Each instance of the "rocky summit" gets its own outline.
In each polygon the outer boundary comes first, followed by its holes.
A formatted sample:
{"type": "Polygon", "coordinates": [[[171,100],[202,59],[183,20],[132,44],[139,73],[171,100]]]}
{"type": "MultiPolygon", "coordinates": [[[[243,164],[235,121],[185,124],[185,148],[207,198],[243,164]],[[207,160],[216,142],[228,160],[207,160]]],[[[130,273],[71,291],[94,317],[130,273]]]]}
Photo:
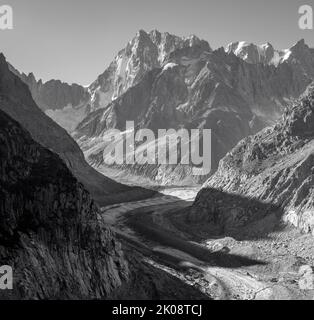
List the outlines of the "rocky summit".
{"type": "Polygon", "coordinates": [[[198,195],[190,214],[190,218],[197,223],[205,219],[214,225],[214,215],[223,212],[227,213],[216,219],[221,228],[229,227],[244,226],[276,211],[280,213],[280,218],[305,232],[314,234],[314,150],[314,86],[312,85],[302,97],[289,108],[287,108],[282,118],[275,126],[266,128],[258,134],[244,139],[230,152],[224,157],[220,163],[218,171],[205,183],[202,190],[198,195]],[[223,201],[219,201],[219,194],[224,196],[223,201]]]}
{"type": "Polygon", "coordinates": [[[89,90],[91,97],[91,107],[93,111],[105,107],[139,82],[147,72],[162,66],[170,53],[179,48],[186,48],[197,45],[201,45],[209,51],[211,50],[208,43],[195,36],[182,38],[168,33],[161,33],[155,29],[147,34],[144,30],[140,30],[132,40],[127,44],[125,48],[121,50],[107,69],[89,86],[89,90]]]}
{"type": "Polygon", "coordinates": [[[59,80],[52,80],[45,82],[36,79],[33,73],[27,75],[18,71],[9,63],[9,70],[19,77],[28,87],[37,106],[58,124],[70,133],[75,129],[79,122],[83,120],[86,115],[90,112],[90,96],[87,89],[77,84],[69,84],[62,82],[59,80]]]}
{"type": "Polygon", "coordinates": [[[10,70],[18,76],[29,87],[34,101],[47,115],[70,133],[76,140],[83,151],[88,162],[99,171],[121,181],[130,180],[137,181],[137,175],[150,184],[165,185],[183,185],[204,183],[210,175],[193,177],[191,165],[181,165],[179,157],[176,165],[164,165],[108,166],[104,158],[104,136],[109,129],[125,130],[126,121],[134,121],[137,129],[147,128],[155,130],[162,129],[212,129],[212,170],[210,174],[215,172],[221,159],[242,139],[274,123],[278,120],[289,103],[300,96],[314,79],[314,52],[302,39],[289,49],[277,50],[269,43],[258,45],[242,41],[229,44],[225,49],[212,50],[209,43],[195,36],[179,37],[166,32],[140,30],[116,56],[107,69],[87,88],[74,84],[70,85],[57,80],[52,80],[45,83],[37,80],[33,74],[25,75],[9,65],[10,70]]]}

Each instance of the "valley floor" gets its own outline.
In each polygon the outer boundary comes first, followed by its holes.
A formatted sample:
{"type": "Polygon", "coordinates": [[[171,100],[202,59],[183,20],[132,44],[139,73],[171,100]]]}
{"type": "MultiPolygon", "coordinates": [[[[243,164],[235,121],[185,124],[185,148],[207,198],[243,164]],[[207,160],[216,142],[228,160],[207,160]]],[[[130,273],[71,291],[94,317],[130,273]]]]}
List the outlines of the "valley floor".
{"type": "Polygon", "coordinates": [[[276,231],[271,231],[257,237],[255,229],[252,237],[235,239],[230,237],[222,238],[207,236],[202,231],[202,237],[196,235],[195,228],[189,224],[185,224],[185,213],[191,205],[197,192],[197,188],[175,188],[163,190],[164,195],[143,201],[102,208],[102,217],[105,222],[110,224],[124,244],[141,253],[145,262],[178,278],[185,283],[199,290],[210,299],[225,300],[287,300],[314,299],[314,277],[310,272],[310,266],[314,266],[314,238],[309,235],[303,235],[298,230],[284,226],[276,231]]]}

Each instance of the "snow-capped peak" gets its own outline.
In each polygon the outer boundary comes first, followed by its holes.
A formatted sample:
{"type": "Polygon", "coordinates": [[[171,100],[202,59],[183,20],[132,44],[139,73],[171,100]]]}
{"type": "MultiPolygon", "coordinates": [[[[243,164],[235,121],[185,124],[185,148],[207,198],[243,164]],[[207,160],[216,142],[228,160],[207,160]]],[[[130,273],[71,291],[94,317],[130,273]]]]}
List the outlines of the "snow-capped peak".
{"type": "Polygon", "coordinates": [[[163,66],[163,71],[165,71],[169,69],[173,69],[174,67],[179,66],[175,63],[170,63],[172,62],[165,64],[164,68],[163,66]]]}
{"type": "Polygon", "coordinates": [[[282,63],[288,60],[292,54],[293,51],[297,50],[292,48],[300,48],[304,42],[300,41],[294,46],[290,49],[281,50],[277,50],[268,42],[264,44],[258,45],[244,41],[229,43],[225,49],[226,53],[230,53],[232,52],[237,56],[247,62],[253,64],[261,63],[264,64],[277,66],[282,63]]]}

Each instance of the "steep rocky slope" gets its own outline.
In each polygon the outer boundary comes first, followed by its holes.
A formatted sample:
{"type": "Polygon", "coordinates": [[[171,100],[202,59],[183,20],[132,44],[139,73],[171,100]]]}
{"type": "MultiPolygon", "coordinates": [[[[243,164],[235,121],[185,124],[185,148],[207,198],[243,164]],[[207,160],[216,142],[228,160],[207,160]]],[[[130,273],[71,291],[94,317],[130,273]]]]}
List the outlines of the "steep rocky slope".
{"type": "Polygon", "coordinates": [[[121,245],[115,238],[114,234],[103,224],[99,211],[88,193],[72,174],[60,158],[34,141],[28,132],[6,114],[0,110],[0,264],[13,267],[13,290],[0,290],[0,299],[110,299],[114,298],[141,299],[163,298],[194,299],[202,298],[202,294],[158,270],[142,262],[141,257],[131,252],[123,253],[121,245]]]}
{"type": "Polygon", "coordinates": [[[15,75],[10,71],[4,56],[1,53],[0,58],[0,109],[4,111],[14,119],[21,123],[26,130],[30,132],[33,138],[42,145],[58,154],[64,160],[68,167],[77,179],[91,192],[93,196],[98,202],[103,204],[114,203],[131,196],[137,196],[138,190],[134,192],[126,187],[116,183],[100,174],[86,163],[82,152],[76,143],[65,130],[60,127],[37,107],[27,86],[15,75]],[[131,194],[127,195],[130,190],[131,194]]]}
{"type": "MultiPolygon", "coordinates": [[[[207,42],[195,40],[187,46],[180,47],[166,55],[160,68],[157,63],[155,69],[142,74],[140,81],[105,107],[97,110],[86,117],[78,126],[74,136],[83,150],[89,162],[93,164],[98,170],[106,172],[106,167],[103,154],[105,144],[103,139],[108,129],[116,128],[124,132],[126,122],[131,120],[135,122],[136,129],[145,128],[152,129],[155,133],[159,129],[179,128],[196,129],[212,129],[212,172],[216,170],[220,159],[235,146],[237,142],[250,134],[254,134],[266,126],[273,124],[281,115],[285,106],[303,92],[312,80],[312,72],[303,63],[301,67],[295,67],[292,63],[281,63],[276,66],[259,63],[255,64],[244,61],[231,52],[227,53],[222,48],[213,52],[207,42]]],[[[205,181],[207,177],[191,177],[191,166],[169,166],[124,166],[123,168],[133,173],[147,176],[155,182],[162,184],[178,184],[184,181],[188,183],[205,181]]],[[[147,39],[141,45],[141,52],[149,53],[151,34],[140,33],[140,38],[147,39]]],[[[295,47],[299,47],[298,51],[305,53],[299,57],[306,56],[306,46],[300,43],[295,47]]],[[[127,67],[120,72],[124,73],[129,71],[127,67]]],[[[137,60],[142,61],[140,55],[137,60]]]]}
{"type": "Polygon", "coordinates": [[[15,279],[13,295],[20,298],[37,298],[72,297],[91,297],[109,297],[120,285],[128,271],[127,266],[121,256],[121,250],[109,230],[102,227],[97,221],[98,210],[85,189],[73,176],[58,156],[45,149],[31,139],[30,135],[15,122],[0,110],[0,196],[0,261],[13,267],[15,279]]]}
{"type": "Polygon", "coordinates": [[[18,72],[12,65],[9,65],[10,71],[19,77],[28,87],[37,106],[62,127],[69,132],[72,132],[78,124],[90,112],[90,97],[87,89],[79,85],[75,84],[70,85],[59,80],[53,80],[43,83],[42,80],[37,80],[32,72],[28,75],[18,72]]]}
{"type": "Polygon", "coordinates": [[[261,218],[265,215],[274,213],[275,208],[282,210],[283,219],[305,232],[313,233],[314,227],[314,180],[313,176],[314,172],[314,86],[312,85],[304,95],[290,108],[286,110],[281,121],[273,127],[267,128],[256,135],[247,138],[240,142],[220,163],[218,171],[205,184],[203,190],[199,193],[189,217],[195,221],[204,223],[204,219],[214,224],[213,216],[217,215],[217,224],[223,224],[231,227],[236,225],[240,226],[261,218]],[[227,194],[222,202],[217,201],[218,194],[227,194]],[[232,197],[239,201],[227,202],[232,197]]]}

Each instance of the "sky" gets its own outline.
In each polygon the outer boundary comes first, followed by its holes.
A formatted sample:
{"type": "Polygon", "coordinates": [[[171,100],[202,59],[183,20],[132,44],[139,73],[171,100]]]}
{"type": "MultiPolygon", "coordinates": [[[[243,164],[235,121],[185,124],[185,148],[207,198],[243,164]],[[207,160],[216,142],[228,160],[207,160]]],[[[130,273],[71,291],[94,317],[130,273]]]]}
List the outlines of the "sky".
{"type": "Polygon", "coordinates": [[[138,30],[143,29],[148,32],[154,29],[182,36],[194,34],[209,42],[213,49],[224,46],[233,41],[246,41],[259,44],[269,42],[279,49],[289,48],[300,39],[304,38],[309,46],[314,47],[314,30],[301,30],[298,26],[299,15],[298,10],[301,5],[311,5],[314,9],[314,0],[160,0],[0,0],[0,5],[7,4],[13,6],[14,20],[14,30],[0,30],[0,50],[15,67],[25,73],[33,72],[37,78],[41,78],[45,81],[52,79],[59,79],[66,82],[87,85],[96,79],[107,67],[120,49],[124,48],[128,41],[134,37],[138,30]]]}

